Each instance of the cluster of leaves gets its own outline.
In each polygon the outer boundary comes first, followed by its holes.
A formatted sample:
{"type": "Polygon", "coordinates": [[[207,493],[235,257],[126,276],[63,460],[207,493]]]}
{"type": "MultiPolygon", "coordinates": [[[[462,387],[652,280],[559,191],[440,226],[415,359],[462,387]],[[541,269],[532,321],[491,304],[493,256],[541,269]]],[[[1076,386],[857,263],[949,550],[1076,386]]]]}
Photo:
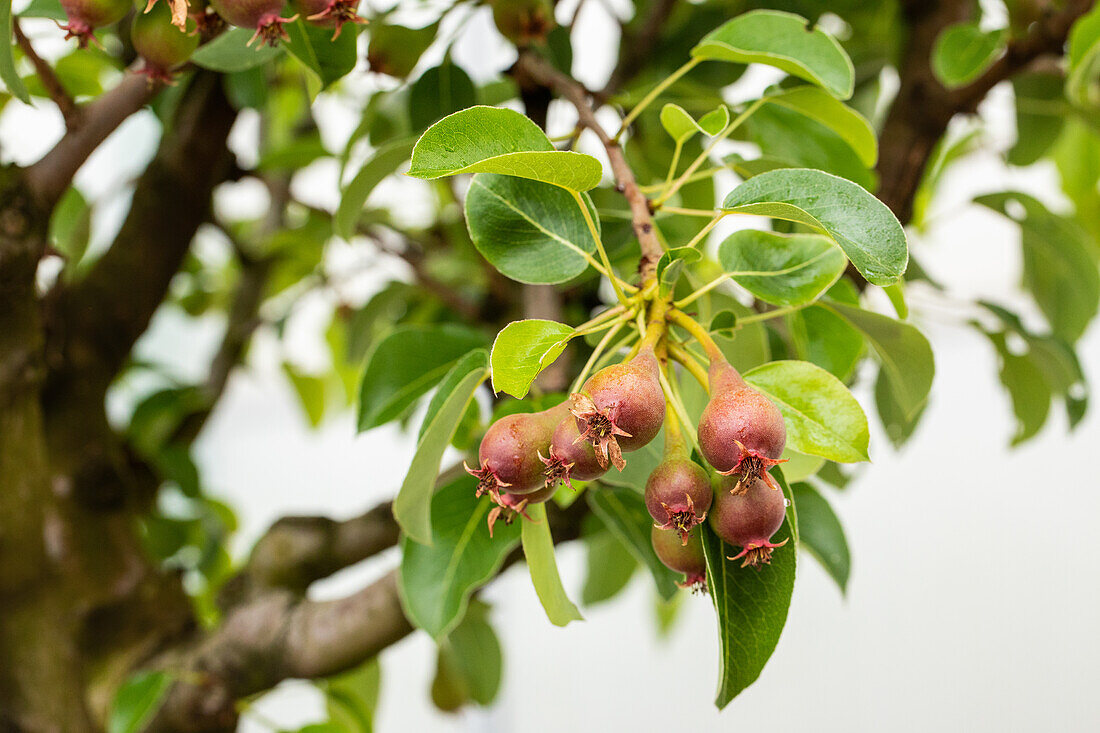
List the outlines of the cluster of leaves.
{"type": "MultiPolygon", "coordinates": [[[[394,508],[404,530],[400,593],[409,618],[441,644],[433,698],[441,708],[491,703],[499,683],[502,656],[485,607],[472,595],[521,543],[550,619],[563,624],[580,615],[557,575],[547,523],[500,527],[491,543],[483,528],[488,505],[474,497],[468,478],[436,484],[447,447],[471,451],[488,423],[506,413],[542,409],[551,397],[532,387],[538,374],[558,358],[578,365],[594,354],[602,334],[575,328],[600,309],[600,272],[632,273],[640,256],[625,201],[607,183],[596,158],[558,148],[533,122],[498,106],[520,101],[520,90],[507,75],[479,84],[450,55],[454,38],[439,34],[444,16],[473,7],[459,1],[421,29],[372,17],[367,52],[371,68],[399,82],[360,101],[362,121],[339,150],[323,140],[310,108],[318,94],[344,94],[338,82],[356,66],[358,29],[349,26],[334,43],[330,31],[299,20],[288,25],[289,41],[275,48],[248,48],[248,29],[232,29],[201,45],[175,86],[158,95],[153,110],[166,121],[197,68],[219,72],[234,106],[261,113],[260,155],[245,174],[285,185],[301,168],[329,161],[341,169],[342,200],[332,213],[290,199],[279,205],[278,221],[222,213],[216,235],[227,257],[196,248],[174,284],[170,305],[196,318],[229,311],[243,279],[263,268],[259,318],[280,338],[305,293],[325,289],[339,302],[325,335],[332,355],[328,369],[308,371],[288,359],[286,375],[312,425],[354,403],[360,430],[419,419],[418,447],[394,508]],[[388,282],[364,304],[344,295],[325,259],[339,241],[408,261],[413,278],[388,282]],[[419,224],[370,202],[373,193],[411,158],[410,175],[426,180],[436,208],[419,224]],[[566,295],[562,322],[521,319],[517,284],[554,284],[566,295]],[[513,396],[487,405],[475,396],[490,377],[494,392],[513,396]]],[[[889,212],[874,197],[882,70],[895,66],[906,32],[894,2],[710,2],[677,4],[642,68],[613,91],[615,102],[633,110],[660,84],[663,106],[650,105],[633,119],[623,150],[643,190],[655,203],[657,232],[667,249],[658,268],[660,293],[691,309],[736,367],[781,408],[789,434],[783,485],[793,503],[783,532],[818,559],[843,590],[850,572],[847,545],[827,492],[845,488],[853,472],[839,467],[868,459],[869,424],[848,388],[873,380],[875,412],[897,447],[915,434],[935,373],[930,346],[910,321],[904,291],[914,281],[935,294],[939,287],[908,255],[904,235],[889,212]],[[788,75],[751,104],[730,110],[721,93],[751,62],[770,65],[788,75]],[[773,231],[738,231],[705,251],[712,220],[697,213],[771,216],[773,231]],[[773,5],[843,25],[841,40],[784,11],[733,15],[773,5]],[[897,318],[867,309],[865,293],[883,287],[897,318]],[[730,173],[743,181],[719,199],[714,180],[730,173]],[[716,160],[722,138],[747,143],[734,152],[716,160]]],[[[1038,307],[1034,319],[985,301],[975,322],[1001,358],[1001,376],[1019,423],[1014,444],[1038,434],[1056,397],[1064,402],[1071,427],[1083,417],[1089,395],[1074,348],[1100,302],[1100,137],[1094,121],[1100,100],[1100,9],[1074,25],[1065,70],[1034,70],[1013,79],[1018,140],[1004,155],[1011,166],[1054,165],[1072,209],[1056,210],[1021,192],[992,192],[976,201],[1020,225],[1025,287],[1038,307]]],[[[203,620],[217,622],[212,596],[234,565],[225,547],[235,524],[231,509],[210,498],[189,453],[188,423],[209,411],[216,396],[156,363],[134,362],[122,381],[155,384],[129,418],[128,438],[173,488],[143,527],[151,553],[188,572],[203,620]]],[[[581,530],[589,561],[581,605],[610,600],[644,567],[653,578],[662,627],[671,623],[679,598],[674,578],[653,553],[641,488],[659,457],[660,438],[580,498],[592,509],[581,530]]],[[[780,553],[765,573],[748,573],[721,561],[728,551],[708,532],[705,547],[722,642],[719,706],[756,679],[780,636],[794,581],[796,553],[780,553]]],[[[932,69],[947,88],[963,87],[984,73],[1035,20],[1011,3],[1008,27],[990,30],[987,18],[949,27],[936,42],[932,69]]],[[[73,51],[53,63],[59,82],[77,99],[98,97],[133,57],[126,33],[100,32],[104,48],[73,51]]],[[[502,33],[569,73],[573,62],[569,28],[557,27],[540,3],[492,2],[502,33]],[[517,37],[508,11],[522,5],[545,25],[531,37],[517,37]]],[[[88,243],[97,203],[71,188],[51,221],[51,244],[66,260],[63,278],[79,278],[99,254],[88,243]]],[[[352,719],[368,726],[377,695],[378,669],[372,663],[345,678],[323,681],[333,726],[352,719]]],[[[942,140],[917,195],[913,226],[930,224],[936,187],[948,169],[984,142],[971,132],[942,140]]],[[[8,43],[0,54],[1,101],[48,96],[19,50],[8,43]]],[[[166,687],[161,677],[141,677],[120,691],[117,730],[137,729],[166,687]]],[[[672,386],[689,419],[697,420],[706,395],[683,370],[672,386]]],[[[57,0],[33,0],[19,17],[65,19],[57,0]]],[[[601,349],[605,359],[629,347],[630,329],[601,349]]],[[[0,1],[0,32],[11,34],[11,2],[0,1]]],[[[646,14],[639,12],[623,31],[636,34],[646,14]]],[[[561,491],[554,502],[566,508],[578,495],[561,491]]]]}

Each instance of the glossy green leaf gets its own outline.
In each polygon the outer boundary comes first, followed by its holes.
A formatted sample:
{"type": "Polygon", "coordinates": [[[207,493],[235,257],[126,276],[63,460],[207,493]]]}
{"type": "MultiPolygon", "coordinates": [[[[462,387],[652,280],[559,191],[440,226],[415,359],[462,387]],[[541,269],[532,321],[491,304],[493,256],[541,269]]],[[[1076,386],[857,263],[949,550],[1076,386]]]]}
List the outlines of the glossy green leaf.
{"type": "Polygon", "coordinates": [[[723,241],[718,248],[718,259],[724,271],[731,274],[732,279],[758,298],[769,303],[785,306],[800,305],[814,301],[837,281],[846,268],[847,258],[828,237],[812,234],[782,234],[768,231],[738,230],[723,241]]]}
{"type": "Polygon", "coordinates": [[[863,165],[869,168],[874,166],[877,161],[878,151],[877,137],[873,127],[868,120],[856,111],[822,90],[811,86],[802,86],[778,92],[764,97],[766,103],[791,109],[824,125],[836,133],[856,153],[863,165]]]}
{"type": "Polygon", "coordinates": [[[463,327],[451,325],[407,326],[397,328],[376,345],[368,361],[361,380],[358,427],[361,432],[376,427],[399,417],[421,396],[438,383],[457,360],[471,350],[486,346],[486,341],[479,333],[463,327]]]}
{"type": "Polygon", "coordinates": [[[758,175],[741,184],[726,197],[722,208],[734,212],[759,215],[801,223],[822,231],[834,239],[863,276],[872,284],[889,285],[904,273],[908,260],[905,232],[892,212],[880,201],[855,183],[820,171],[805,169],[779,169],[758,175]]]}
{"type": "Polygon", "coordinates": [[[261,65],[283,53],[282,47],[262,46],[258,48],[246,45],[254,33],[253,29],[229,28],[227,31],[201,46],[192,54],[190,61],[200,67],[224,73],[239,72],[261,65]]]}
{"type": "Polygon", "coordinates": [[[1088,13],[1076,21],[1069,34],[1068,43],[1068,73],[1066,79],[1066,96],[1078,105],[1093,107],[1100,106],[1100,6],[1096,6],[1088,13]]]}
{"type": "Polygon", "coordinates": [[[949,89],[967,84],[976,79],[1003,53],[1007,35],[1003,29],[984,31],[977,22],[965,22],[953,25],[945,29],[936,40],[932,50],[931,63],[933,72],[938,80],[949,89]]]}
{"type": "Polygon", "coordinates": [[[891,389],[904,416],[911,418],[923,407],[931,388],[935,370],[932,350],[926,338],[912,325],[849,305],[833,302],[828,307],[841,316],[861,332],[874,350],[888,377],[891,389]]]}
{"type": "MultiPolygon", "coordinates": [[[[573,196],[558,186],[512,176],[481,173],[474,176],[465,200],[466,221],[473,243],[483,257],[507,277],[524,283],[553,284],[565,282],[583,273],[590,266],[586,255],[596,251],[596,243],[573,196]]],[[[585,193],[583,197],[598,227],[599,218],[585,193]]]]}
{"type": "Polygon", "coordinates": [[[399,588],[402,605],[412,623],[437,638],[446,634],[458,624],[465,612],[470,594],[498,572],[507,556],[519,542],[520,528],[515,524],[496,523],[493,537],[489,536],[487,520],[492,504],[488,497],[475,497],[476,481],[471,477],[465,475],[439,489],[431,499],[432,546],[421,545],[407,537],[402,540],[402,558],[399,579],[399,588]]]}
{"type": "Polygon", "coordinates": [[[602,167],[596,159],[587,155],[570,151],[557,151],[541,129],[527,117],[511,109],[477,106],[456,113],[444,118],[425,131],[414,147],[409,175],[418,178],[431,179],[463,173],[489,172],[540,181],[578,192],[589,190],[598,185],[602,176],[602,167]]]}
{"type": "Polygon", "coordinates": [[[355,235],[361,211],[370,194],[379,183],[394,172],[407,160],[414,143],[411,138],[389,141],[374,152],[348,184],[343,189],[340,202],[333,218],[333,226],[335,233],[346,240],[355,235]]]}
{"type": "Polygon", "coordinates": [[[1072,344],[1080,337],[1096,314],[1100,300],[1100,274],[1089,252],[1090,244],[1087,233],[1073,220],[1053,213],[1034,197],[1018,192],[1005,192],[977,197],[975,201],[1003,214],[1020,224],[1024,264],[1024,284],[1031,292],[1055,333],[1072,344]]]}
{"type": "Polygon", "coordinates": [[[356,49],[357,25],[349,23],[345,25],[337,38],[333,39],[332,29],[306,22],[305,18],[300,18],[283,26],[289,38],[283,45],[291,56],[296,58],[316,75],[323,89],[330,87],[333,83],[345,76],[354,68],[356,61],[356,49]]]}
{"type": "MultiPolygon", "coordinates": [[[[649,569],[660,597],[666,600],[677,594],[679,575],[665,566],[658,558],[652,546],[651,533],[653,521],[639,492],[633,489],[603,486],[586,492],[586,499],[594,512],[620,541],[629,548],[635,558],[649,569]]],[[[637,456],[637,451],[631,457],[637,456]]]]}
{"type": "Polygon", "coordinates": [[[487,372],[489,368],[489,352],[484,349],[475,349],[457,360],[440,383],[430,402],[423,418],[418,436],[418,441],[423,438],[426,431],[449,397],[465,377],[471,372],[479,369],[487,372]]]}
{"type": "Polygon", "coordinates": [[[118,690],[111,705],[107,723],[107,733],[138,733],[143,730],[159,709],[172,685],[173,680],[171,675],[164,671],[147,671],[137,673],[128,679],[118,690]]]}
{"type": "MultiPolygon", "coordinates": [[[[704,552],[706,558],[708,590],[715,608],[718,622],[720,674],[715,703],[720,710],[757,679],[774,651],[785,624],[792,595],[796,568],[796,549],[793,540],[774,551],[770,564],[757,571],[726,559],[737,554],[740,549],[726,544],[713,532],[707,523],[701,526],[704,552]]],[[[794,537],[789,520],[773,537],[773,541],[778,542],[794,537]]]]}
{"type": "Polygon", "coordinates": [[[358,733],[372,733],[375,713],[377,709],[381,682],[381,669],[377,658],[373,658],[363,664],[351,670],[326,679],[320,685],[325,694],[327,711],[331,722],[342,731],[354,731],[358,733]]]}
{"type": "Polygon", "coordinates": [[[698,133],[713,136],[721,132],[729,123],[730,116],[728,107],[721,105],[705,115],[697,121],[688,112],[678,105],[670,103],[661,108],[660,119],[662,125],[675,142],[682,144],[698,133]]]}
{"type": "Polygon", "coordinates": [[[443,402],[435,416],[427,427],[418,443],[410,468],[393,502],[393,516],[406,535],[422,544],[432,544],[431,499],[443,454],[450,442],[473,397],[476,390],[488,375],[484,367],[476,364],[456,385],[453,391],[443,402]]]}
{"type": "Polygon", "coordinates": [[[410,121],[414,130],[423,130],[443,117],[477,104],[477,92],[473,82],[462,68],[448,60],[436,67],[426,70],[411,87],[408,97],[410,121]]]}
{"type": "Polygon", "coordinates": [[[509,323],[498,335],[493,345],[490,359],[492,367],[492,385],[495,392],[504,392],[518,398],[524,398],[537,375],[558,357],[567,345],[568,339],[575,329],[568,325],[552,321],[532,319],[509,323]]]}
{"type": "Polygon", "coordinates": [[[800,546],[806,548],[823,566],[844,594],[850,574],[850,554],[842,525],[826,499],[808,483],[792,483],[791,488],[798,513],[798,521],[800,546]]]}
{"type": "Polygon", "coordinates": [[[862,333],[842,317],[825,307],[814,305],[787,315],[787,321],[792,342],[799,358],[816,364],[843,381],[850,377],[863,354],[865,345],[862,333]]]}
{"type": "Polygon", "coordinates": [[[837,98],[846,99],[852,95],[854,84],[854,70],[851,60],[836,39],[800,16],[784,12],[768,10],[757,10],[741,14],[706,36],[690,52],[694,58],[749,64],[758,63],[772,66],[822,87],[837,98]]]}
{"type": "Polygon", "coordinates": [[[568,597],[562,584],[554,554],[554,546],[547,519],[545,504],[534,504],[527,507],[529,518],[522,520],[521,539],[526,560],[536,593],[551,623],[557,626],[564,626],[575,620],[584,620],[576,606],[568,597]]]}
{"type": "Polygon", "coordinates": [[[10,94],[26,104],[30,104],[30,97],[26,88],[15,67],[12,42],[13,26],[12,5],[11,0],[0,0],[0,37],[3,41],[0,45],[0,78],[10,94]]]}
{"type": "Polygon", "coordinates": [[[756,368],[742,375],[746,381],[764,393],[779,409],[783,415],[787,430],[787,445],[802,453],[840,462],[856,462],[868,460],[869,428],[863,410],[844,384],[820,367],[803,361],[775,361],[756,368]]]}

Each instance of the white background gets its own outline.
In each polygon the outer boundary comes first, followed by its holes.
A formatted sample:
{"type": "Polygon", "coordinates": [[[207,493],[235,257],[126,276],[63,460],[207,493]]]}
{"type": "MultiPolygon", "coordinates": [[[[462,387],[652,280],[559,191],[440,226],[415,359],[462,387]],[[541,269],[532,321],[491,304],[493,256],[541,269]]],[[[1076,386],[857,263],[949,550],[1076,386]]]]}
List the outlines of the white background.
{"type": "MultiPolygon", "coordinates": [[[[1006,448],[1015,426],[989,343],[964,323],[974,314],[955,301],[989,297],[1035,315],[1019,291],[1018,232],[1006,220],[966,203],[977,193],[1016,187],[1061,206],[1051,169],[1007,170],[997,154],[1013,140],[1010,90],[1001,86],[984,105],[990,152],[969,157],[946,177],[930,231],[909,234],[914,253],[949,290],[949,301],[913,289],[914,315],[936,350],[937,374],[931,403],[915,437],[900,455],[894,452],[872,418],[872,465],[845,491],[828,494],[847,531],[854,565],[846,599],[810,556],[803,555],[787,628],[761,679],[719,715],[711,703],[717,676],[716,630],[708,598],[691,597],[669,639],[656,639],[650,580],[638,573],[627,592],[611,603],[585,610],[586,621],[558,630],[547,623],[522,566],[512,569],[486,592],[506,654],[505,684],[495,709],[447,716],[435,712],[427,699],[435,648],[418,633],[383,653],[383,694],[378,731],[811,730],[1096,731],[1100,726],[1093,690],[1100,678],[1100,586],[1098,582],[1100,483],[1094,464],[1100,441],[1100,416],[1096,407],[1072,435],[1057,404],[1041,437],[1012,452],[1006,448]]],[[[350,414],[331,418],[311,432],[278,366],[284,356],[307,368],[324,365],[321,335],[333,298],[329,295],[307,299],[292,322],[286,348],[264,331],[195,449],[208,487],[238,509],[243,525],[233,547],[240,557],[270,522],[287,512],[351,516],[393,494],[411,457],[412,441],[390,426],[356,437],[350,414]]],[[[108,242],[126,205],[126,186],[156,148],[157,124],[147,112],[129,120],[80,174],[79,183],[100,205],[95,227],[98,246],[108,242]]],[[[140,346],[141,355],[172,365],[181,375],[200,376],[222,327],[215,319],[190,324],[177,313],[162,311],[140,346]]],[[[60,119],[43,103],[34,111],[11,101],[0,118],[4,161],[31,162],[61,134],[60,119]]],[[[339,150],[353,126],[360,95],[387,82],[357,70],[340,94],[320,100],[317,111],[327,143],[339,150]]],[[[454,55],[481,79],[508,64],[508,52],[482,13],[467,28],[454,55]]],[[[321,719],[322,700],[307,684],[288,682],[256,706],[261,715],[286,727],[321,719]]],[[[398,560],[392,551],[319,584],[316,597],[339,597],[386,571],[398,560]]],[[[337,189],[336,168],[322,163],[299,175],[294,188],[301,198],[333,207],[337,189]]],[[[613,61],[606,44],[575,39],[577,75],[597,86],[613,61]]],[[[263,211],[263,194],[253,185],[223,189],[218,208],[241,215],[263,211]]],[[[423,191],[413,182],[386,185],[377,195],[401,202],[406,216],[417,217],[423,191]]],[[[1094,326],[1078,346],[1091,383],[1100,384],[1100,328],[1094,326]]],[[[388,276],[408,277],[399,265],[387,262],[354,282],[349,296],[360,300],[388,276]]],[[[563,577],[575,597],[584,578],[580,546],[558,551],[563,577]]],[[[244,118],[232,138],[242,159],[254,158],[255,120],[244,118]]],[[[597,3],[585,10],[589,41],[605,37],[608,19],[597,3]]],[[[334,244],[329,266],[336,273],[363,263],[353,249],[334,244]]],[[[112,414],[123,415],[143,386],[129,383],[111,397],[112,414]]],[[[756,71],[729,93],[731,100],[743,99],[774,77],[756,71]]],[[[27,26],[45,52],[60,50],[56,29],[44,24],[27,26]]],[[[568,130],[569,111],[555,106],[551,121],[568,130]]],[[[268,730],[259,717],[246,717],[241,730],[268,730]]],[[[216,258],[220,244],[208,236],[199,246],[216,258]]],[[[865,383],[855,393],[869,406],[865,383]]]]}

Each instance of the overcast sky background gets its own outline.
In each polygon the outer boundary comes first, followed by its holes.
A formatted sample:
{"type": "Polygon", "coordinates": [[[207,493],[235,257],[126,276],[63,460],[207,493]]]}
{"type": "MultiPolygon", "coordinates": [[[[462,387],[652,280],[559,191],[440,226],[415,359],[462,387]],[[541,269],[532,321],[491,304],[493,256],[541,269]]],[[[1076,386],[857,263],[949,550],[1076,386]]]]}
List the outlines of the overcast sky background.
{"type": "MultiPolygon", "coordinates": [[[[583,611],[587,620],[559,630],[547,623],[522,566],[515,567],[486,591],[505,650],[505,683],[495,708],[440,715],[429,704],[428,689],[434,670],[434,646],[417,633],[382,654],[383,688],[377,731],[687,730],[1096,731],[1100,724],[1092,690],[1100,676],[1100,587],[1098,577],[1100,484],[1094,465],[1100,422],[1096,406],[1071,436],[1058,406],[1042,436],[1016,451],[1006,449],[1015,427],[1008,399],[996,379],[996,359],[986,339],[964,325],[971,314],[953,301],[982,297],[1008,304],[1035,318],[1035,310],[1019,292],[1020,259],[1016,226],[968,202],[977,193],[1019,187],[1058,207],[1061,203],[1052,169],[1008,170],[992,152],[971,156],[948,175],[934,209],[934,225],[925,233],[910,232],[911,247],[924,266],[949,288],[951,301],[911,289],[915,318],[932,342],[938,366],[932,401],[915,437],[901,454],[895,453],[872,418],[872,464],[846,491],[827,494],[846,529],[854,563],[846,599],[812,558],[803,553],[787,628],[761,679],[719,715],[711,703],[717,678],[716,626],[709,598],[691,597],[669,639],[656,639],[650,578],[640,573],[616,601],[583,611]]],[[[274,519],[288,513],[355,514],[394,493],[412,456],[413,441],[390,425],[356,437],[351,414],[328,419],[318,431],[310,431],[278,365],[286,355],[306,369],[324,365],[322,334],[333,299],[308,298],[292,322],[287,346],[258,333],[248,369],[235,374],[224,401],[195,448],[211,492],[237,506],[242,526],[234,546],[239,557],[274,519]]],[[[159,128],[149,112],[131,118],[82,171],[77,183],[101,204],[94,226],[99,244],[107,243],[126,207],[125,186],[154,152],[159,128]]],[[[200,376],[222,330],[216,318],[195,323],[164,309],[139,347],[142,356],[170,364],[183,376],[200,376]]],[[[57,113],[10,103],[0,117],[4,161],[31,162],[62,133],[57,113]]],[[[466,28],[453,54],[477,79],[509,65],[508,51],[482,9],[466,28]]],[[[343,86],[348,98],[322,98],[316,108],[325,141],[338,150],[356,124],[354,98],[388,82],[357,71],[343,86]]],[[[614,60],[605,43],[609,17],[598,2],[585,8],[586,37],[574,39],[576,75],[598,85],[614,60]]],[[[322,718],[323,700],[308,684],[287,682],[257,705],[259,712],[288,728],[322,718]]],[[[316,597],[338,597],[387,571],[398,560],[393,550],[317,585],[316,597]]],[[[303,199],[333,208],[338,195],[336,165],[321,163],[297,176],[294,190],[303,199]]],[[[996,151],[1014,140],[1010,89],[1002,85],[986,101],[989,144],[996,151]]],[[[264,210],[264,194],[256,184],[225,186],[218,207],[241,214],[264,210]]],[[[407,180],[386,185],[377,195],[402,204],[402,215],[415,218],[425,210],[421,185],[407,180]]],[[[361,300],[390,276],[408,277],[401,265],[391,263],[354,280],[347,295],[361,300]]],[[[1091,383],[1100,385],[1100,328],[1094,325],[1078,347],[1091,383]]],[[[566,587],[577,597],[584,573],[580,546],[558,550],[566,587]]],[[[255,158],[255,120],[244,119],[233,132],[233,145],[244,162],[255,158]]],[[[747,98],[775,77],[756,70],[729,92],[731,102],[747,98]]],[[[27,24],[46,54],[64,49],[50,24],[27,24]]],[[[355,252],[336,244],[328,262],[334,273],[362,264],[355,252]]],[[[112,395],[111,414],[123,416],[143,385],[134,383],[112,395]]],[[[550,126],[570,126],[569,110],[555,105],[550,126]]],[[[242,731],[269,730],[259,719],[245,717],[242,731]]],[[[216,257],[220,245],[210,237],[198,245],[216,257]]],[[[866,383],[855,394],[870,406],[866,383]]]]}

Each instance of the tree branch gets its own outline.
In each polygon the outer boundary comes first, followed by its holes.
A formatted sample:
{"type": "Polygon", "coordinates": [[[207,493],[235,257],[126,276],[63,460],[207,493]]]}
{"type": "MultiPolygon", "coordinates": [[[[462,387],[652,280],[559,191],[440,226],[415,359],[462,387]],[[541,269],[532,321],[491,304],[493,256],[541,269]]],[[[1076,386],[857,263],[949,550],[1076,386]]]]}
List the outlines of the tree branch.
{"type": "MultiPolygon", "coordinates": [[[[231,729],[236,719],[235,700],[269,689],[286,678],[317,678],[336,674],[362,663],[414,631],[403,611],[398,596],[396,571],[391,571],[374,583],[348,597],[333,601],[302,600],[294,592],[284,589],[269,590],[230,610],[219,628],[185,648],[156,660],[153,665],[177,670],[179,679],[149,730],[170,733],[196,733],[231,729]]],[[[586,502],[578,501],[564,511],[548,505],[548,517],[555,544],[579,538],[582,521],[588,511],[586,502]]],[[[505,564],[505,569],[522,556],[515,552],[505,564]]],[[[310,550],[302,556],[315,556],[310,550]]],[[[371,512],[382,512],[381,506],[371,512]]]]}
{"type": "Polygon", "coordinates": [[[80,124],[70,128],[58,143],[41,159],[26,169],[25,176],[28,189],[42,208],[50,209],[64,192],[83,163],[122,122],[149,102],[161,87],[160,83],[150,81],[146,76],[128,73],[118,85],[79,110],[80,124]]]}
{"type": "Polygon", "coordinates": [[[51,66],[38,55],[30,41],[22,31],[18,17],[13,19],[13,29],[15,40],[25,55],[31,62],[38,77],[50,98],[57,105],[64,119],[67,130],[73,130],[78,127],[81,120],[80,110],[72,97],[64,87],[51,66]]]}
{"type": "Polygon", "coordinates": [[[610,161],[617,188],[628,201],[632,215],[632,226],[640,244],[642,253],[641,272],[643,281],[651,277],[664,250],[657,238],[647,198],[639,189],[631,169],[625,158],[622,148],[601,126],[595,116],[595,110],[590,101],[593,95],[577,81],[559,71],[543,59],[525,50],[520,55],[513,69],[513,73],[521,87],[531,83],[549,87],[568,100],[577,110],[579,124],[595,133],[603,145],[610,161]]]}

